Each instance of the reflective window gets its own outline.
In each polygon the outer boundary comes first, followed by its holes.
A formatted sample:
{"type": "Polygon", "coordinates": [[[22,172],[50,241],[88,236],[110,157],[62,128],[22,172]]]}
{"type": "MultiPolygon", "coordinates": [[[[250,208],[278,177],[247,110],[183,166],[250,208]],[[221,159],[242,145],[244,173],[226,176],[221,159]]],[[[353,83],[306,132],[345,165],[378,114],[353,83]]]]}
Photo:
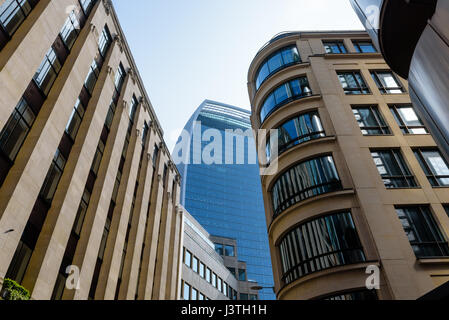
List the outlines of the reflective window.
{"type": "Polygon", "coordinates": [[[115,75],[115,81],[114,79],[115,88],[117,92],[121,92],[122,87],[124,82],[125,76],[126,75],[125,72],[123,65],[120,63],[119,67],[115,75]]]}
{"type": "Polygon", "coordinates": [[[406,188],[417,187],[415,179],[405,162],[399,149],[390,149],[388,150],[376,150],[371,152],[375,164],[379,172],[386,187],[390,189],[395,188],[406,188]]]}
{"type": "Polygon", "coordinates": [[[49,95],[48,94],[57,76],[61,69],[61,65],[59,61],[53,48],[49,48],[51,49],[46,53],[45,57],[34,76],[34,80],[36,84],[41,90],[45,95],[49,95]]]}
{"type": "Polygon", "coordinates": [[[61,38],[66,46],[69,50],[71,49],[80,31],[80,25],[77,17],[74,10],[70,13],[70,14],[68,19],[66,21],[60,33],[61,38]]]}
{"type": "Polygon", "coordinates": [[[386,135],[391,134],[390,130],[379,111],[377,106],[360,106],[358,107],[354,107],[353,110],[354,115],[361,129],[363,135],[386,135]]]}
{"type": "Polygon", "coordinates": [[[184,262],[187,267],[191,268],[192,262],[192,257],[191,253],[187,250],[185,250],[184,262]]]}
{"type": "Polygon", "coordinates": [[[377,51],[373,44],[370,40],[362,40],[364,41],[354,40],[353,43],[355,48],[358,53],[376,53],[377,51]]]}
{"type": "Polygon", "coordinates": [[[217,287],[218,291],[222,292],[223,288],[222,290],[223,284],[223,280],[220,278],[218,278],[218,285],[217,287]]]}
{"type": "Polygon", "coordinates": [[[215,250],[218,254],[222,256],[224,255],[223,244],[217,243],[215,243],[215,250]]]}
{"type": "Polygon", "coordinates": [[[449,247],[447,242],[440,230],[428,206],[418,206],[414,207],[397,207],[396,211],[406,234],[415,253],[417,258],[434,257],[449,256],[449,247]]]}
{"type": "Polygon", "coordinates": [[[209,283],[211,283],[212,279],[211,278],[211,271],[208,267],[206,270],[206,281],[209,283]]]}
{"type": "Polygon", "coordinates": [[[249,300],[249,295],[244,293],[240,293],[240,300],[249,300]]]}
{"type": "Polygon", "coordinates": [[[361,72],[338,72],[338,77],[341,83],[344,90],[345,94],[349,95],[360,94],[368,94],[371,92],[370,91],[365,82],[365,81],[360,73],[361,72]]]}
{"type": "Polygon", "coordinates": [[[449,168],[448,164],[442,156],[438,149],[415,149],[414,152],[420,164],[428,179],[432,186],[437,187],[449,187],[449,168]]]}
{"type": "Polygon", "coordinates": [[[325,50],[326,53],[329,54],[338,54],[347,53],[347,51],[343,41],[324,41],[323,43],[325,50]]]}
{"type": "Polygon", "coordinates": [[[196,257],[193,257],[192,264],[192,270],[197,273],[198,273],[199,261],[196,257]]]}
{"type": "Polygon", "coordinates": [[[298,50],[296,46],[289,46],[278,51],[273,54],[265,60],[259,68],[256,77],[256,90],[258,90],[263,82],[272,75],[282,69],[292,64],[301,62],[298,50]]]}
{"type": "Polygon", "coordinates": [[[217,275],[214,273],[212,273],[212,284],[216,289],[217,287],[217,275]]]}
{"type": "Polygon", "coordinates": [[[11,279],[21,283],[25,275],[33,251],[27,244],[20,240],[10,264],[5,279],[11,279]]]}
{"type": "Polygon", "coordinates": [[[99,75],[100,71],[98,66],[95,60],[94,60],[91,65],[89,72],[85,80],[84,85],[88,92],[92,95],[93,91],[99,75]]]}
{"type": "Polygon", "coordinates": [[[79,236],[81,233],[81,231],[84,220],[88,207],[90,200],[90,196],[91,196],[90,192],[86,189],[85,189],[78,209],[74,224],[73,230],[75,234],[79,236]]]}
{"type": "Polygon", "coordinates": [[[281,175],[275,183],[271,193],[274,213],[274,217],[297,203],[312,197],[342,189],[341,182],[335,166],[334,161],[332,156],[325,156],[300,163],[281,175]]]}
{"type": "Polygon", "coordinates": [[[203,301],[201,300],[205,300],[205,296],[201,293],[199,295],[199,299],[197,300],[203,301]]]}
{"type": "Polygon", "coordinates": [[[234,257],[235,255],[235,250],[234,246],[229,245],[225,245],[224,248],[224,254],[225,256],[234,257]]]}
{"type": "Polygon", "coordinates": [[[202,263],[200,263],[199,270],[199,275],[203,278],[205,278],[205,265],[202,263]]]}
{"type": "Polygon", "coordinates": [[[106,24],[104,28],[103,27],[102,33],[99,40],[98,47],[100,53],[102,57],[105,57],[106,53],[108,50],[111,44],[112,40],[109,30],[109,29],[106,24]]]}
{"type": "Polygon", "coordinates": [[[319,300],[340,301],[361,301],[378,300],[378,298],[377,294],[375,290],[361,290],[363,291],[358,291],[347,293],[342,293],[337,295],[329,296],[321,299],[319,300]]]}
{"type": "Polygon", "coordinates": [[[391,71],[372,71],[371,74],[379,89],[381,93],[386,94],[399,94],[404,92],[405,91],[400,82],[396,77],[391,71]]]}
{"type": "Polygon", "coordinates": [[[129,118],[132,123],[133,123],[135,116],[138,104],[139,104],[137,99],[134,94],[131,101],[131,104],[129,112],[129,118]]]}
{"type": "MultiPolygon", "coordinates": [[[[308,141],[325,137],[325,133],[321,123],[319,115],[317,111],[314,111],[309,113],[303,114],[288,121],[277,128],[278,148],[279,148],[278,153],[279,155],[293,147],[308,141]]],[[[267,158],[270,162],[271,155],[274,152],[271,149],[271,141],[267,141],[267,158]]]]}
{"type": "Polygon", "coordinates": [[[66,133],[73,139],[71,140],[75,140],[77,134],[83,118],[85,110],[84,106],[82,104],[78,98],[73,110],[67,125],[66,128],[66,133]]]}
{"type": "Polygon", "coordinates": [[[14,161],[19,151],[33,124],[35,119],[35,114],[23,98],[16,107],[5,126],[0,134],[0,149],[7,157],[10,161],[14,161]]]}
{"type": "Polygon", "coordinates": [[[36,0],[5,0],[0,7],[0,22],[1,26],[6,32],[11,37],[29,14],[37,2],[36,0]]]}
{"type": "Polygon", "coordinates": [[[238,280],[241,281],[246,281],[246,270],[242,269],[239,269],[238,272],[238,280]]]}
{"type": "Polygon", "coordinates": [[[294,100],[309,96],[312,94],[308,81],[307,77],[300,77],[302,78],[295,79],[285,83],[276,88],[272,93],[268,95],[263,104],[260,112],[260,116],[261,122],[264,122],[267,117],[278,108],[287,103],[294,100]]]}
{"type": "Polygon", "coordinates": [[[89,14],[92,8],[95,3],[95,0],[80,0],[81,5],[84,12],[87,16],[89,14]]]}
{"type": "Polygon", "coordinates": [[[52,163],[45,179],[42,187],[40,193],[40,197],[45,201],[49,203],[52,201],[64,169],[67,160],[63,157],[58,149],[55,154],[52,163]]]}
{"type": "Polygon", "coordinates": [[[192,288],[191,295],[191,300],[198,300],[198,291],[194,288],[192,288]]]}
{"type": "Polygon", "coordinates": [[[188,283],[184,282],[183,291],[183,296],[184,300],[190,300],[190,291],[191,287],[188,283]]]}
{"type": "Polygon", "coordinates": [[[420,119],[411,105],[394,105],[389,107],[394,116],[397,123],[401,129],[404,134],[428,134],[428,131],[420,119]]]}
{"type": "Polygon", "coordinates": [[[283,281],[288,284],[306,275],[326,269],[343,265],[358,263],[365,261],[365,256],[350,212],[344,212],[320,218],[303,224],[292,230],[283,238],[279,247],[283,272],[283,281]]]}
{"type": "Polygon", "coordinates": [[[97,175],[104,152],[105,147],[104,143],[100,140],[97,146],[96,153],[95,153],[93,162],[91,167],[91,171],[96,175],[97,175]]]}

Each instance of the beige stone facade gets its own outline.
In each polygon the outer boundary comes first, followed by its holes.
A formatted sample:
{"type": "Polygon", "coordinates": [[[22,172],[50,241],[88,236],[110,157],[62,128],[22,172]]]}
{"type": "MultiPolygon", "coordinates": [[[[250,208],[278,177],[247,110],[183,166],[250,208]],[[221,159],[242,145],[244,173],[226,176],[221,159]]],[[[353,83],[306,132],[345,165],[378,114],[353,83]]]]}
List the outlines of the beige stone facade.
{"type": "Polygon", "coordinates": [[[397,214],[397,207],[424,206],[428,208],[444,240],[441,246],[446,246],[449,233],[449,219],[444,207],[449,203],[449,189],[443,186],[433,187],[414,153],[415,148],[437,148],[431,135],[404,134],[390,109],[394,105],[410,105],[407,83],[404,79],[396,77],[404,89],[404,93],[382,94],[369,72],[389,69],[380,53],[358,53],[354,45],[356,40],[370,40],[365,32],[348,31],[344,32],[299,32],[287,33],[275,38],[261,49],[251,64],[248,77],[248,88],[252,111],[252,124],[254,129],[276,129],[288,120],[311,111],[317,111],[326,136],[293,145],[279,156],[277,174],[261,177],[262,181],[277,299],[315,299],[335,297],[367,288],[365,283],[369,275],[365,273],[368,266],[373,265],[380,267],[380,289],[376,291],[378,299],[416,299],[449,280],[449,256],[417,258],[397,214]],[[365,257],[363,262],[336,265],[305,274],[287,283],[283,279],[284,272],[280,249],[281,242],[288,233],[298,226],[327,215],[343,211],[351,213],[365,257]],[[322,155],[332,155],[342,186],[339,190],[309,197],[290,206],[277,215],[274,215],[272,192],[274,185],[282,174],[295,165],[322,155]],[[373,160],[372,152],[379,149],[392,149],[400,151],[417,184],[414,188],[386,188],[373,160]],[[299,76],[307,76],[311,92],[300,99],[292,99],[276,109],[261,122],[259,115],[265,99],[280,85],[299,76]],[[289,46],[296,46],[300,55],[300,60],[274,72],[256,90],[256,79],[259,68],[274,52],[289,46]],[[363,135],[352,109],[356,106],[375,106],[391,131],[384,135],[363,135]],[[341,71],[353,71],[360,72],[369,90],[369,94],[345,94],[337,73],[341,71]],[[326,53],[324,45],[326,41],[340,41],[346,48],[346,53],[326,53]]]}
{"type": "Polygon", "coordinates": [[[18,138],[22,140],[12,160],[2,151],[3,180],[0,184],[0,285],[8,274],[20,277],[19,282],[31,292],[33,299],[85,299],[112,300],[175,299],[178,293],[180,240],[182,231],[182,216],[178,211],[180,183],[180,177],[163,139],[163,133],[136,67],[111,1],[39,0],[0,51],[0,128],[3,141],[14,144],[18,138]],[[11,133],[12,114],[17,114],[19,100],[23,98],[32,107],[36,91],[29,93],[29,88],[37,86],[36,70],[41,71],[41,63],[52,46],[61,65],[54,79],[44,78],[40,88],[51,81],[49,91],[44,93],[39,108],[33,108],[34,120],[27,131],[18,137],[11,133]],[[87,95],[87,102],[74,139],[67,150],[68,125],[73,121],[74,107],[78,100],[84,101],[87,95]],[[68,22],[69,14],[76,17],[79,24],[72,47],[61,48],[56,45],[64,40],[63,26],[68,22]],[[64,269],[67,264],[79,269],[79,288],[72,290],[64,286],[64,269]],[[56,150],[67,157],[57,179],[48,174],[53,167],[56,150]],[[100,49],[106,25],[109,32],[111,45],[101,58],[100,49]],[[90,81],[92,61],[96,61],[98,73],[92,91],[86,94],[90,81]],[[52,197],[42,202],[43,182],[51,181],[52,197]],[[85,209],[81,210],[86,189],[90,195],[85,209]],[[116,107],[111,117],[111,99],[116,107]],[[117,78],[122,79],[122,85],[117,89],[117,78]],[[61,51],[69,54],[61,58],[61,51]],[[78,223],[81,229],[74,232],[78,223]],[[120,77],[121,67],[125,74],[120,77]]]}

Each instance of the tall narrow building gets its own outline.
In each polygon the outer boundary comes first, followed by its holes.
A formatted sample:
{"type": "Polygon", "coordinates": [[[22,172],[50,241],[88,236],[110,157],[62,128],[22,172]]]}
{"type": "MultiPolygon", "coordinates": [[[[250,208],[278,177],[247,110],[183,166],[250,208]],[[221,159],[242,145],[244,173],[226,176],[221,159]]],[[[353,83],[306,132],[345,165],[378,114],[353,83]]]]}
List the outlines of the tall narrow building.
{"type": "Polygon", "coordinates": [[[179,280],[179,254],[181,250],[182,214],[178,211],[180,176],[171,159],[163,137],[163,133],[140,77],[111,2],[91,0],[27,0],[23,1],[0,1],[1,32],[0,45],[0,287],[5,278],[14,280],[30,291],[32,299],[128,299],[176,299],[179,280]]]}
{"type": "Polygon", "coordinates": [[[336,32],[292,32],[280,34],[267,43],[256,55],[249,69],[248,88],[252,111],[251,123],[254,129],[277,129],[271,140],[258,134],[257,146],[267,139],[266,148],[261,146],[264,162],[279,165],[273,174],[261,176],[276,292],[278,299],[322,299],[345,300],[370,299],[417,299],[449,279],[449,167],[428,130],[411,105],[408,83],[391,71],[364,31],[340,31],[336,32]]]}
{"type": "Polygon", "coordinates": [[[181,203],[189,212],[212,236],[236,239],[239,259],[243,260],[247,266],[247,271],[236,277],[242,281],[252,280],[257,281],[259,285],[267,288],[259,292],[259,299],[273,299],[272,288],[273,284],[262,195],[258,166],[256,160],[254,140],[250,122],[250,113],[243,109],[212,101],[206,100],[199,107],[188,122],[173,154],[182,178],[181,197],[181,203]],[[234,133],[228,136],[225,130],[230,130],[234,133]]]}

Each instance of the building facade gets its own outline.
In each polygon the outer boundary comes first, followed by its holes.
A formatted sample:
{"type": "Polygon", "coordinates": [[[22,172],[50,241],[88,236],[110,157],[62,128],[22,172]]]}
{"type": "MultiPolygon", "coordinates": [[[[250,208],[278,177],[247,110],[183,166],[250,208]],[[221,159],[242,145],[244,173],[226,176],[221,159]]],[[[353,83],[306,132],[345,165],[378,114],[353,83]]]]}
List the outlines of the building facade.
{"type": "Polygon", "coordinates": [[[263,163],[278,164],[275,174],[261,176],[276,292],[278,299],[322,299],[345,300],[370,299],[417,299],[449,279],[449,249],[447,240],[449,235],[449,168],[435,142],[411,104],[407,81],[392,72],[365,32],[342,31],[338,32],[291,32],[277,35],[258,52],[249,69],[248,88],[252,111],[251,121],[254,129],[277,129],[272,137],[258,136],[256,145],[260,145],[263,163]],[[379,290],[369,290],[366,284],[369,276],[374,274],[369,283],[375,284],[379,269],[379,290]]]}
{"type": "Polygon", "coordinates": [[[449,160],[449,108],[447,102],[449,98],[449,46],[449,1],[441,0],[409,1],[377,0],[351,0],[352,5],[373,40],[382,53],[389,66],[397,73],[409,81],[409,89],[413,104],[432,134],[447,160],[449,160]]]}
{"type": "Polygon", "coordinates": [[[238,279],[233,267],[237,265],[238,256],[235,250],[236,246],[236,241],[231,239],[219,238],[213,238],[208,233],[187,211],[183,210],[184,228],[182,243],[182,255],[181,278],[179,294],[179,298],[185,300],[248,300],[251,298],[257,301],[257,292],[250,288],[259,285],[253,282],[249,282],[244,279],[246,272],[246,266],[243,262],[238,265],[240,267],[239,272],[244,275],[238,279]],[[224,252],[217,252],[215,243],[211,241],[228,242],[228,248],[232,247],[235,251],[228,250],[226,255],[224,252]]]}
{"type": "Polygon", "coordinates": [[[179,254],[183,219],[177,209],[180,191],[180,176],[171,159],[163,138],[163,133],[140,77],[111,2],[90,0],[27,0],[23,1],[0,1],[0,13],[2,28],[0,59],[0,265],[0,286],[4,278],[16,280],[31,292],[33,299],[90,299],[107,300],[176,299],[179,280],[179,254]]]}
{"type": "MultiPolygon", "coordinates": [[[[236,239],[240,259],[247,263],[247,280],[257,281],[261,287],[273,287],[272,273],[269,254],[263,203],[258,167],[255,152],[254,140],[249,117],[249,112],[243,109],[212,101],[206,100],[200,106],[188,122],[173,153],[174,158],[182,177],[181,196],[181,203],[198,222],[213,236],[236,239]],[[226,135],[226,130],[232,130],[232,135],[226,135]]],[[[273,299],[272,290],[261,290],[259,295],[260,299],[273,299]]]]}

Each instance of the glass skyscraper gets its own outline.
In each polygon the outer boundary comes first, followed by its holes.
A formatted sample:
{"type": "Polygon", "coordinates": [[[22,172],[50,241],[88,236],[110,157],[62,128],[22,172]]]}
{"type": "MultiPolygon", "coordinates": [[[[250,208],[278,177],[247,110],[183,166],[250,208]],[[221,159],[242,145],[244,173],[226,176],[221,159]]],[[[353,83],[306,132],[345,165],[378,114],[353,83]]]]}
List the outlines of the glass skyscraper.
{"type": "MultiPolygon", "coordinates": [[[[273,287],[273,280],[270,254],[267,236],[267,229],[258,164],[254,139],[251,131],[250,112],[236,107],[212,101],[206,100],[200,106],[187,123],[175,149],[173,153],[174,159],[183,158],[183,162],[175,161],[182,176],[181,197],[181,203],[201,224],[211,235],[236,239],[239,259],[247,263],[247,278],[258,282],[261,287],[273,287]],[[226,134],[226,130],[233,130],[233,135],[226,134]],[[179,145],[185,145],[184,150],[180,149],[179,145]],[[214,164],[210,162],[210,157],[214,158],[214,164]]],[[[259,297],[264,300],[275,299],[274,293],[268,288],[259,291],[259,297]]]]}

